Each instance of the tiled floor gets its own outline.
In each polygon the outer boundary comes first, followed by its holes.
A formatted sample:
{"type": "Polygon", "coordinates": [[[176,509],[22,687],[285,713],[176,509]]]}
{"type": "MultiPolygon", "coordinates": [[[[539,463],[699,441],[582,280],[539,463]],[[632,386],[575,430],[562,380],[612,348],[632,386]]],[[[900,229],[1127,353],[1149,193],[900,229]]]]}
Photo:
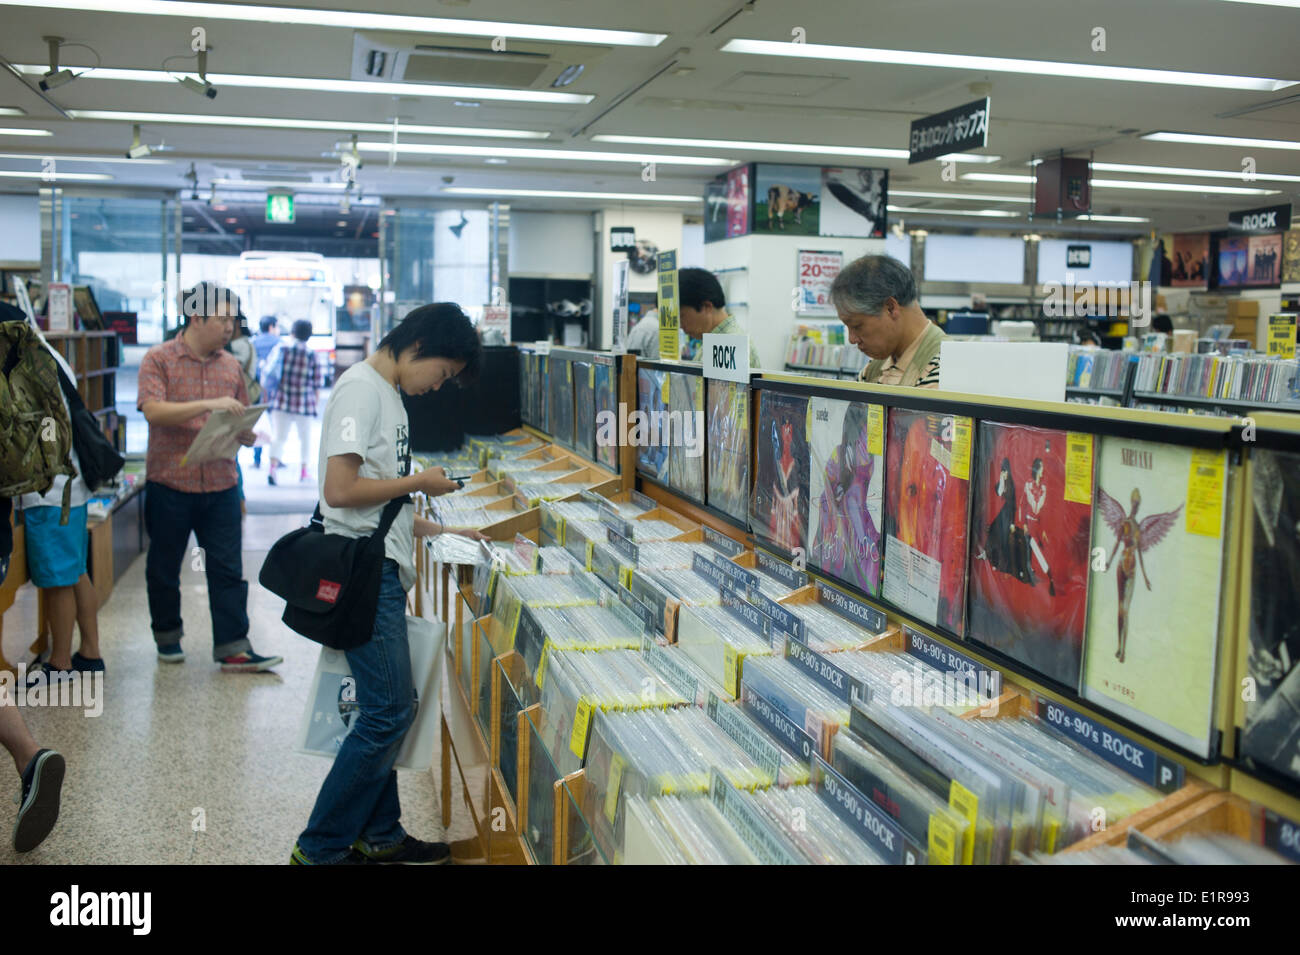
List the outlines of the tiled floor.
{"type": "MultiPolygon", "coordinates": [[[[87,718],[80,709],[26,707],[23,714],[40,745],[58,749],[68,760],[60,822],[44,844],[24,856],[15,855],[7,838],[0,840],[0,862],[65,863],[286,863],[330,765],[325,759],[295,753],[297,728],[311,684],[319,647],[288,630],[279,620],[284,604],[255,582],[267,549],[276,538],[305,521],[305,514],[249,514],[245,526],[244,576],[250,583],[248,608],[253,645],[259,653],[284,655],[285,662],[268,674],[223,674],[211,659],[211,630],[203,575],[185,564],[182,575],[186,661],[180,665],[158,664],[150,631],[142,556],[123,575],[99,617],[107,675],[102,716],[87,718]]],[[[453,790],[453,824],[445,835],[439,823],[436,752],[433,773],[400,772],[404,827],[417,837],[452,841],[473,835],[457,786],[453,790]]],[[[0,826],[12,829],[16,806],[0,798],[0,826]]],[[[0,765],[0,776],[16,791],[18,778],[0,765]]]]}

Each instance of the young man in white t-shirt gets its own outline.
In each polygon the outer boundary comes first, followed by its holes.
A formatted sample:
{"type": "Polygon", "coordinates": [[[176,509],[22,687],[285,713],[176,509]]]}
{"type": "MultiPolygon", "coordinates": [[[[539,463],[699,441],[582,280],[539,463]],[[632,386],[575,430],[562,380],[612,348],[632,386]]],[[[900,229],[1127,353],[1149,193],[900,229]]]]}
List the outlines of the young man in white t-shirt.
{"type": "MultiPolygon", "coordinates": [[[[447,844],[423,842],[405,833],[401,825],[396,772],[393,768],[402,740],[416,715],[406,625],[406,593],[415,582],[414,538],[452,530],[414,515],[413,506],[403,506],[388,532],[376,619],[370,641],[346,654],[356,685],[358,721],[344,740],[319,793],[310,818],[291,855],[291,864],[446,863],[451,856],[447,844]]],[[[476,331],[459,306],[443,302],[415,309],[382,340],[374,354],[341,374],[323,413],[318,472],[325,532],[357,538],[375,532],[386,502],[418,491],[435,497],[459,488],[439,467],[410,474],[409,424],[401,393],[416,395],[477,375],[480,349],[476,331]]]]}

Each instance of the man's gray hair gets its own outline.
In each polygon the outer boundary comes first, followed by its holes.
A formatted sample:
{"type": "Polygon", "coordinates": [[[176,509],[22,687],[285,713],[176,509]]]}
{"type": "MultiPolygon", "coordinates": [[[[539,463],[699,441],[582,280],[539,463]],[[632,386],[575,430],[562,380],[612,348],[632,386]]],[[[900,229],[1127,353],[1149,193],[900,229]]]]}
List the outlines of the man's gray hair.
{"type": "Polygon", "coordinates": [[[886,255],[868,255],[854,261],[840,271],[833,281],[830,291],[832,302],[840,311],[870,315],[880,314],[886,300],[892,296],[901,307],[916,301],[917,293],[915,279],[909,268],[896,259],[886,255]]]}

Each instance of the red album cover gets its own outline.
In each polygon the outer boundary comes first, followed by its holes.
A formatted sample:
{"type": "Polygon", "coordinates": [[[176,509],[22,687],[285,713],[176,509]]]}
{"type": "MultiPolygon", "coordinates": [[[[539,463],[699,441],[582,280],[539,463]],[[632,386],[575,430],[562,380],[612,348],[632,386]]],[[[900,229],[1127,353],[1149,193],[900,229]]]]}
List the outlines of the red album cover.
{"type": "Polygon", "coordinates": [[[886,462],[885,559],[883,591],[884,598],[924,622],[945,627],[960,635],[965,626],[966,549],[973,421],[969,417],[932,414],[891,408],[889,416],[886,462]]]}
{"type": "Polygon", "coordinates": [[[987,645],[1072,688],[1078,685],[1086,620],[1093,477],[1093,439],[1091,435],[981,421],[978,432],[971,531],[969,638],[987,645]]]}

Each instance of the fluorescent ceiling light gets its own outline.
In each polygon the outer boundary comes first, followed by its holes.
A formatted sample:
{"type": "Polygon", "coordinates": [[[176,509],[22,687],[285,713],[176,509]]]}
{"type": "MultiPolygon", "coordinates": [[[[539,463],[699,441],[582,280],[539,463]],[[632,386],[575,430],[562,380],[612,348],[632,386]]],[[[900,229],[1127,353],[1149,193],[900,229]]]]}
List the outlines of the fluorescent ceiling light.
{"type": "Polygon", "coordinates": [[[219,188],[280,189],[288,191],[320,192],[325,191],[346,190],[349,184],[342,182],[287,182],[273,179],[261,180],[237,179],[212,179],[211,185],[219,188]]]}
{"type": "Polygon", "coordinates": [[[23,116],[27,114],[23,109],[15,107],[0,107],[0,116],[23,116]]]}
{"type": "MultiPolygon", "coordinates": [[[[762,151],[820,155],[824,154],[876,158],[908,159],[910,154],[906,149],[762,142],[660,137],[611,134],[602,134],[591,137],[593,142],[728,149],[739,151],[762,151]]],[[[1001,156],[980,155],[969,153],[958,153],[939,157],[939,161],[949,160],[957,162],[986,164],[1001,161],[1001,156]]]]}
{"type": "Polygon", "coordinates": [[[967,216],[1006,218],[1017,218],[1022,214],[1016,211],[998,210],[965,210],[918,208],[887,205],[888,211],[909,214],[921,214],[967,216]]]}
{"type": "Polygon", "coordinates": [[[1150,222],[1150,218],[1135,216],[1109,215],[1081,215],[1076,218],[1080,221],[1108,222],[1141,223],[1150,222]]]}
{"type": "Polygon", "coordinates": [[[648,193],[615,193],[557,190],[505,189],[470,187],[448,187],[441,190],[441,194],[480,196],[493,196],[596,199],[619,201],[685,202],[698,203],[703,201],[700,196],[652,194],[648,193]]]}
{"type": "Polygon", "coordinates": [[[890,189],[888,193],[890,197],[923,198],[1020,203],[1030,204],[1033,200],[1025,196],[965,193],[894,190],[890,189]]]}
{"type": "Polygon", "coordinates": [[[1035,183],[1035,176],[1029,175],[984,173],[965,173],[961,178],[965,180],[1008,183],[1035,183]]]}
{"type": "MultiPolygon", "coordinates": [[[[574,93],[430,84],[401,83],[306,77],[208,73],[205,79],[220,87],[231,87],[408,96],[461,99],[468,95],[484,100],[549,104],[588,104],[595,98],[591,95],[574,93]]],[[[90,79],[148,82],[172,84],[186,71],[148,70],[86,67],[90,79]]],[[[15,69],[28,75],[43,74],[47,67],[32,65],[15,65],[15,69]]]]}
{"type": "MultiPolygon", "coordinates": [[[[1275,190],[1188,183],[1152,182],[1121,180],[1092,179],[1091,184],[1093,188],[1157,191],[1193,192],[1232,195],[1269,195],[1278,194],[1280,190],[1275,190]]],[[[965,180],[999,182],[1031,183],[1035,181],[1035,176],[1006,174],[968,173],[961,176],[965,180]]]]}
{"type": "Polygon", "coordinates": [[[1300,175],[1253,173],[1248,176],[1241,170],[1222,170],[1157,166],[1117,163],[1092,162],[1093,171],[1132,173],[1150,175],[1189,176],[1194,177],[1228,179],[1244,181],[1300,182],[1300,175]]]}
{"type": "Polygon", "coordinates": [[[0,128],[0,136],[18,136],[41,137],[48,137],[54,135],[50,130],[23,128],[0,128]]]}
{"type": "Polygon", "coordinates": [[[0,178],[33,179],[64,181],[96,181],[113,180],[113,176],[105,174],[77,173],[46,173],[42,171],[24,171],[0,170],[0,178]]]}
{"type": "Polygon", "coordinates": [[[0,159],[25,160],[36,162],[49,158],[62,162],[115,163],[130,163],[135,165],[148,164],[167,164],[174,161],[165,159],[139,159],[133,160],[126,158],[121,153],[109,156],[76,155],[41,153],[43,154],[19,153],[0,153],[0,159]]]}
{"type": "Polygon", "coordinates": [[[1131,190],[1189,192],[1234,195],[1277,195],[1281,190],[1276,190],[1188,183],[1150,182],[1123,180],[1104,180],[1094,179],[1090,182],[1093,188],[1108,189],[1124,189],[1131,190]]]}
{"type": "Polygon", "coordinates": [[[359,142],[356,147],[361,151],[386,153],[395,150],[400,153],[447,156],[507,157],[533,159],[602,162],[624,162],[647,164],[711,166],[732,165],[737,160],[713,157],[663,155],[559,149],[534,149],[518,147],[480,146],[453,144],[393,143],[385,142],[359,142]]]}
{"type": "Polygon", "coordinates": [[[1228,0],[1228,2],[1249,3],[1261,5],[1265,5],[1285,7],[1300,7],[1300,0],[1228,0]]]}
{"type": "Polygon", "coordinates": [[[1292,141],[1200,134],[1159,131],[1142,135],[1141,139],[1151,141],[1185,143],[1192,144],[1277,149],[1300,150],[1300,142],[1292,141]]]}
{"type": "MultiPolygon", "coordinates": [[[[67,110],[73,119],[120,121],[138,123],[229,126],[321,130],[350,132],[391,133],[392,123],[318,120],[260,117],[98,110],[67,110]]],[[[399,131],[404,134],[459,136],[493,138],[544,139],[551,135],[548,131],[399,124],[399,131]]]]}
{"type": "Polygon", "coordinates": [[[879,49],[832,45],[744,39],[732,39],[721,47],[722,52],[738,53],[914,66],[1065,77],[1080,79],[1096,79],[1270,92],[1290,87],[1299,81],[1165,70],[971,55],[879,49]]]}
{"type": "Polygon", "coordinates": [[[342,28],[353,30],[376,30],[428,34],[492,37],[622,46],[656,47],[666,39],[666,34],[524,23],[428,17],[336,10],[171,0],[6,0],[5,6],[34,7],[47,10],[68,10],[240,21],[342,28]]]}

